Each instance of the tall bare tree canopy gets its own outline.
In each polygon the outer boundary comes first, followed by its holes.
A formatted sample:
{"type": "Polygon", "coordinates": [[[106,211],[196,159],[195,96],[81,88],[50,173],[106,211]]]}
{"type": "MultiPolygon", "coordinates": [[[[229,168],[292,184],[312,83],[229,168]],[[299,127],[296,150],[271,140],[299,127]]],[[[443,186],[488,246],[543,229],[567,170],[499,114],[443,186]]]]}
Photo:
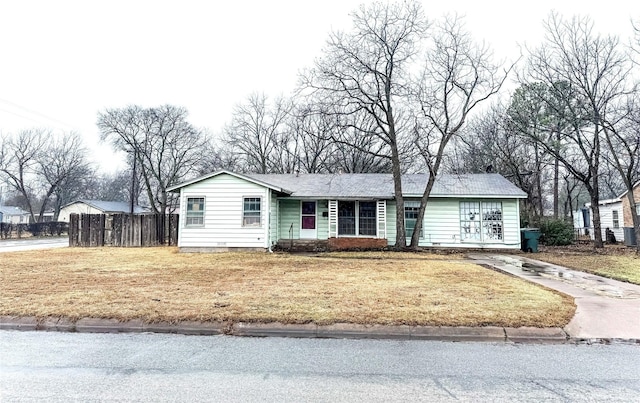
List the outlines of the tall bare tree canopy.
{"type": "Polygon", "coordinates": [[[572,175],[583,184],[590,195],[596,247],[603,247],[599,209],[600,189],[599,182],[603,138],[607,122],[613,117],[618,100],[628,92],[627,79],[630,68],[627,57],[622,53],[619,40],[615,37],[594,34],[592,21],[587,18],[575,17],[567,20],[553,12],[545,23],[547,36],[543,45],[529,52],[527,64],[520,78],[523,83],[541,83],[545,90],[529,92],[546,108],[545,115],[557,117],[548,121],[547,127],[534,130],[521,130],[559,160],[572,175]]]}
{"type": "Polygon", "coordinates": [[[492,61],[492,53],[486,45],[473,42],[471,34],[465,28],[461,19],[456,16],[447,16],[438,22],[430,33],[430,45],[426,49],[424,69],[415,86],[417,102],[419,109],[415,122],[415,144],[423,159],[429,175],[421,201],[415,228],[411,240],[411,248],[417,248],[428,199],[446,154],[445,152],[452,138],[459,133],[467,121],[469,114],[480,104],[496,94],[500,89],[510,69],[500,73],[500,67],[492,61]]]}
{"type": "Polygon", "coordinates": [[[295,161],[290,150],[291,140],[287,119],[292,108],[291,102],[281,97],[271,103],[266,95],[255,93],[249,96],[246,102],[238,104],[234,109],[231,123],[224,128],[225,141],[242,159],[241,165],[247,171],[260,173],[277,173],[292,172],[295,161]]]}
{"type": "MultiPolygon", "coordinates": [[[[407,103],[408,87],[411,82],[411,68],[420,49],[420,43],[426,33],[429,24],[423,13],[420,3],[409,1],[401,3],[374,3],[362,6],[352,14],[353,28],[348,32],[339,31],[331,33],[322,57],[318,59],[313,68],[302,76],[302,86],[311,93],[318,103],[322,112],[338,116],[365,114],[369,119],[348,119],[348,127],[359,135],[383,146],[373,148],[379,157],[389,158],[391,164],[397,208],[396,223],[396,247],[404,247],[406,240],[401,175],[401,152],[410,133],[400,128],[407,123],[407,115],[403,115],[403,110],[408,111],[407,103]]],[[[356,146],[351,140],[341,139],[338,132],[334,140],[356,146]]]]}
{"type": "Polygon", "coordinates": [[[0,175],[13,191],[20,195],[33,223],[41,221],[47,207],[54,207],[54,219],[58,214],[61,206],[71,201],[73,194],[73,189],[81,189],[85,180],[90,177],[92,170],[86,158],[87,151],[79,134],[75,133],[55,133],[42,129],[32,129],[21,131],[14,135],[2,136],[0,144],[0,175]]]}
{"type": "Polygon", "coordinates": [[[206,139],[202,131],[195,128],[187,120],[188,114],[186,109],[170,105],[151,108],[143,108],[135,105],[120,109],[108,109],[98,115],[97,124],[100,130],[102,140],[110,142],[115,149],[126,153],[133,168],[133,175],[135,179],[137,166],[140,171],[149,205],[155,213],[166,213],[170,198],[166,191],[167,187],[178,182],[188,176],[195,176],[199,170],[198,164],[202,161],[206,139]]]}

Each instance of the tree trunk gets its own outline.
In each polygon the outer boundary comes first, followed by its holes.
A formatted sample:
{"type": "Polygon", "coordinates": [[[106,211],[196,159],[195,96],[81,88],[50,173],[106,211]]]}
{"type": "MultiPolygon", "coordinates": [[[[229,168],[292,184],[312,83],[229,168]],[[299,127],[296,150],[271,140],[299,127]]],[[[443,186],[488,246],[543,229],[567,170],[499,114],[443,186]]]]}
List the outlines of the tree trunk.
{"type": "Polygon", "coordinates": [[[396,205],[396,241],[394,249],[399,250],[406,249],[406,240],[404,216],[404,201],[402,193],[402,175],[397,148],[394,143],[392,145],[392,170],[394,185],[394,189],[396,205]]]}
{"type": "Polygon", "coordinates": [[[559,160],[556,156],[554,163],[554,170],[553,193],[553,209],[554,219],[558,219],[559,215],[559,160]]]}
{"type": "Polygon", "coordinates": [[[599,212],[598,196],[596,191],[596,194],[591,194],[591,206],[593,214],[592,220],[594,225],[594,248],[604,248],[604,245],[602,237],[600,211],[599,212]]]}
{"type": "Polygon", "coordinates": [[[411,241],[411,248],[416,250],[419,246],[419,239],[422,226],[427,203],[436,178],[436,175],[432,172],[430,172],[429,178],[424,192],[421,201],[416,222],[412,236],[411,241]]]}

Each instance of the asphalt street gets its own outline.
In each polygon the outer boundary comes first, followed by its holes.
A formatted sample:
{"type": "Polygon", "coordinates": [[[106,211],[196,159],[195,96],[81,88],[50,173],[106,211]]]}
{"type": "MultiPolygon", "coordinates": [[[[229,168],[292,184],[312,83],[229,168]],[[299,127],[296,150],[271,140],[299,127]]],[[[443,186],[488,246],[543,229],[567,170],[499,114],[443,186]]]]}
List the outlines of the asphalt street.
{"type": "Polygon", "coordinates": [[[57,248],[68,247],[69,243],[68,237],[50,237],[52,238],[21,239],[0,240],[0,253],[5,252],[11,252],[32,250],[36,250],[57,248]]]}
{"type": "Polygon", "coordinates": [[[37,401],[240,401],[244,402],[363,401],[636,401],[640,395],[640,346],[629,344],[595,345],[554,344],[460,343],[420,341],[265,338],[244,338],[224,336],[194,336],[159,334],[83,334],[77,333],[0,331],[0,402],[37,401]]]}

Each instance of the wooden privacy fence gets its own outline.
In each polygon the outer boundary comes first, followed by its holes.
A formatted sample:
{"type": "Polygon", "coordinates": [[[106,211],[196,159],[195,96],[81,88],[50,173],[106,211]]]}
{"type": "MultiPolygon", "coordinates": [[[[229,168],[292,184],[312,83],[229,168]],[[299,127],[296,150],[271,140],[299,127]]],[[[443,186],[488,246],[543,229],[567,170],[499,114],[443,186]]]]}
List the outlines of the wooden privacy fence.
{"type": "Polygon", "coordinates": [[[96,247],[105,246],[128,247],[137,247],[167,245],[177,245],[178,233],[178,214],[139,214],[135,215],[127,214],[71,214],[69,225],[69,247],[96,247]]]}

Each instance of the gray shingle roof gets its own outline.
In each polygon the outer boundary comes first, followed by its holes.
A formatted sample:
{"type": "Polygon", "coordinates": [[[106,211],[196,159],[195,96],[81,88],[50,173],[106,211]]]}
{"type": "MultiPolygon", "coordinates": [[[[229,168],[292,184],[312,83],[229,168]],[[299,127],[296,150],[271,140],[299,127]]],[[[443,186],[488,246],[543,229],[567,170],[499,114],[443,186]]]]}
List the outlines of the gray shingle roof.
{"type": "MultiPolygon", "coordinates": [[[[102,211],[106,213],[130,213],[130,205],[128,202],[116,201],[92,200],[79,200],[76,202],[81,202],[91,206],[102,211]]],[[[145,213],[149,210],[140,206],[134,206],[134,213],[145,213]]]]}
{"type": "Polygon", "coordinates": [[[12,206],[0,206],[0,212],[7,216],[12,215],[10,216],[19,215],[23,215],[30,214],[26,211],[20,208],[12,206]]]}
{"type": "MultiPolygon", "coordinates": [[[[392,174],[245,174],[250,178],[282,188],[292,192],[290,197],[309,198],[364,198],[387,199],[393,198],[394,190],[392,174]]],[[[446,174],[438,176],[430,197],[510,197],[520,198],[527,197],[525,193],[499,174],[479,174],[451,175],[446,174]]],[[[427,174],[403,175],[403,195],[410,197],[420,197],[424,191],[428,178],[427,174]]]]}

